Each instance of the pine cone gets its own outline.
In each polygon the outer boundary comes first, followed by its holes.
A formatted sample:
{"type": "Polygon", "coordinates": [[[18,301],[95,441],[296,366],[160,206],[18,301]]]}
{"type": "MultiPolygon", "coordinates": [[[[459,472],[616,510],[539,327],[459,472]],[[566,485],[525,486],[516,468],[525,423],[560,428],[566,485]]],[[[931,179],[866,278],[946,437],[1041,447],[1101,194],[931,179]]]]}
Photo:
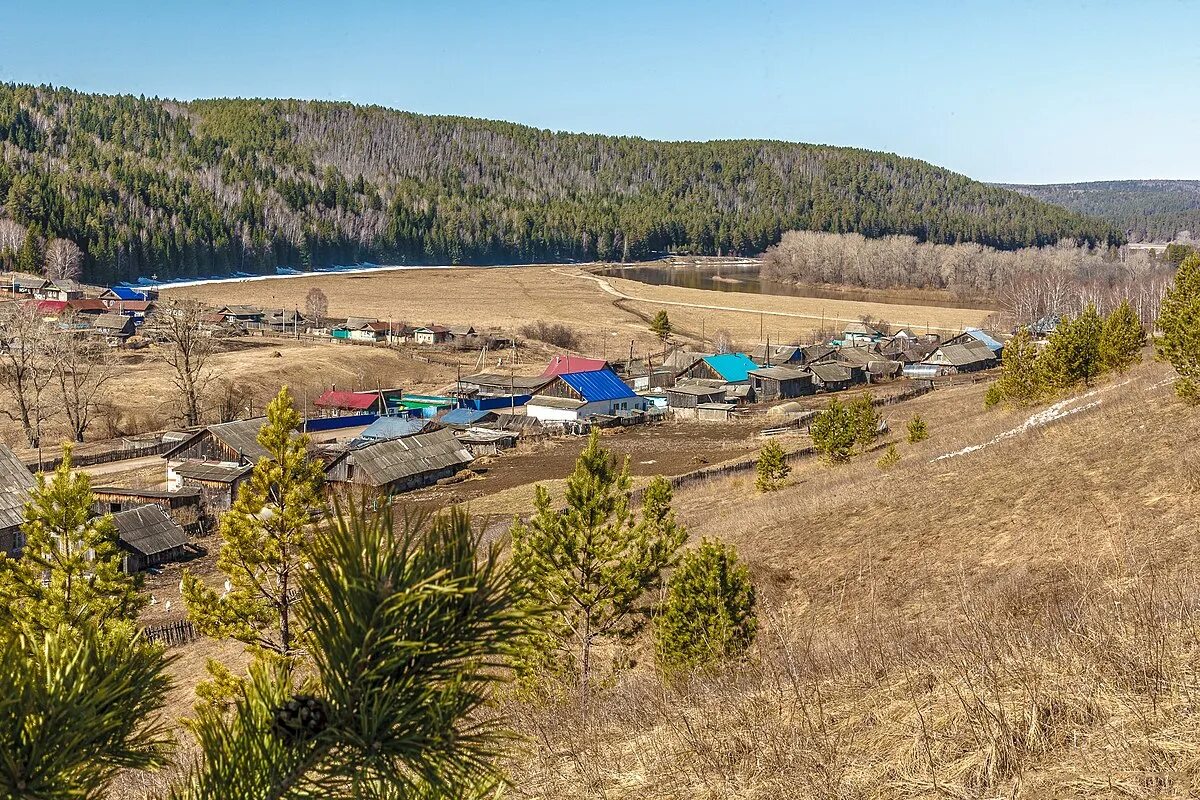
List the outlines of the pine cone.
{"type": "Polygon", "coordinates": [[[310,695],[296,694],[275,710],[271,733],[288,744],[294,744],[308,740],[319,734],[329,725],[329,713],[326,703],[320,698],[310,695]]]}

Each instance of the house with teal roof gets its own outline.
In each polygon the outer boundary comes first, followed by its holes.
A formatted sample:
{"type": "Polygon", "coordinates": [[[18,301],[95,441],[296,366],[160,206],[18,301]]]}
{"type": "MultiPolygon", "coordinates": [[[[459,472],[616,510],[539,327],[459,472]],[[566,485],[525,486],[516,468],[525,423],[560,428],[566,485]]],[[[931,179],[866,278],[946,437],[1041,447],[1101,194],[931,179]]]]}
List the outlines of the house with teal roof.
{"type": "Polygon", "coordinates": [[[751,371],[759,367],[746,353],[727,353],[707,356],[699,360],[681,374],[679,378],[720,381],[729,384],[749,384],[751,371]]]}

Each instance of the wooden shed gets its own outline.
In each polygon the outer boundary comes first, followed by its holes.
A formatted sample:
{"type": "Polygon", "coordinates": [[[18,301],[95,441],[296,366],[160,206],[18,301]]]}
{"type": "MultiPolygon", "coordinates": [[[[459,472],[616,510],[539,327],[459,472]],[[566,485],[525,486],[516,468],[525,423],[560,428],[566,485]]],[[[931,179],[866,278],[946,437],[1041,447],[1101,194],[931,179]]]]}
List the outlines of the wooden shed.
{"type": "Polygon", "coordinates": [[[122,566],[125,572],[132,573],[167,562],[181,560],[186,554],[187,536],[182,527],[159,505],[151,504],[113,514],[112,518],[118,537],[118,544],[125,553],[122,566]]]}
{"type": "Polygon", "coordinates": [[[758,400],[764,402],[793,398],[811,394],[816,391],[813,381],[813,375],[809,370],[790,367],[772,367],[756,369],[750,372],[751,386],[758,400]]]}
{"type": "Polygon", "coordinates": [[[0,443],[0,552],[17,557],[24,546],[24,536],[20,529],[24,519],[24,507],[35,484],[35,477],[21,460],[4,444],[0,443]]]}

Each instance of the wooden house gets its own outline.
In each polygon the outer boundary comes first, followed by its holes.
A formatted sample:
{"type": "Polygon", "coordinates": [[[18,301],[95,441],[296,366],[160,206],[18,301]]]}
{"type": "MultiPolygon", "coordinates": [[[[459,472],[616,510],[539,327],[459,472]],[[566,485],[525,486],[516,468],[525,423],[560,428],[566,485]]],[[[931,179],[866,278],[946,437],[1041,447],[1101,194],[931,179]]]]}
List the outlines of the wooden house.
{"type": "Polygon", "coordinates": [[[20,529],[24,519],[24,507],[35,484],[34,476],[22,461],[4,444],[0,443],[0,551],[10,556],[18,556],[24,545],[24,535],[20,529]]]}
{"type": "Polygon", "coordinates": [[[625,412],[646,410],[647,403],[616,375],[610,367],[586,372],[560,373],[526,403],[526,414],[537,418],[543,422],[568,422],[586,419],[598,415],[617,415],[625,412]]]}
{"type": "Polygon", "coordinates": [[[723,402],[725,394],[724,386],[715,386],[703,384],[678,384],[665,390],[668,408],[673,411],[676,417],[687,419],[694,419],[698,416],[696,410],[700,404],[723,402]]]}
{"type": "Polygon", "coordinates": [[[682,371],[679,375],[681,379],[685,378],[707,380],[718,380],[728,384],[749,383],[749,371],[757,368],[757,364],[747,355],[743,353],[726,353],[703,357],[688,368],[682,371]]]}
{"type": "Polygon", "coordinates": [[[787,399],[813,394],[816,390],[811,372],[806,369],[784,366],[768,367],[750,371],[751,386],[758,401],[765,402],[787,399]]]}
{"type": "Polygon", "coordinates": [[[387,399],[383,391],[341,391],[332,389],[324,392],[314,402],[314,406],[323,416],[330,417],[367,414],[385,414],[388,408],[387,399]]]}
{"type": "Polygon", "coordinates": [[[136,332],[136,326],[133,318],[117,313],[107,313],[96,317],[91,323],[91,333],[111,346],[121,346],[136,332]]]}
{"type": "Polygon", "coordinates": [[[228,462],[196,461],[185,461],[171,467],[168,486],[172,491],[198,494],[201,514],[209,520],[215,520],[232,506],[243,483],[253,470],[253,465],[228,462]]]}
{"type": "Polygon", "coordinates": [[[414,329],[413,338],[418,344],[431,345],[442,344],[446,342],[450,332],[449,328],[442,325],[432,324],[414,329]]]}
{"type": "Polygon", "coordinates": [[[470,451],[456,439],[454,430],[444,429],[396,439],[381,440],[356,448],[348,448],[330,461],[326,468],[326,482],[333,491],[365,488],[384,495],[388,495],[420,488],[456,474],[473,460],[470,451]]]}
{"type": "MultiPolygon", "coordinates": [[[[268,453],[257,441],[258,432],[266,421],[264,416],[249,419],[217,424],[195,431],[162,454],[168,462],[200,461],[225,462],[237,465],[254,464],[259,458],[268,457],[268,453]]],[[[168,482],[170,482],[170,466],[168,466],[168,482]]]]}
{"type": "Polygon", "coordinates": [[[186,555],[187,535],[183,529],[159,504],[149,504],[113,514],[111,518],[116,529],[119,548],[123,551],[122,568],[126,573],[135,573],[167,562],[182,560],[186,555]]]}
{"type": "Polygon", "coordinates": [[[817,391],[830,392],[848,389],[854,382],[854,377],[851,368],[843,364],[833,363],[821,363],[808,366],[808,368],[812,375],[812,383],[817,391]]]}

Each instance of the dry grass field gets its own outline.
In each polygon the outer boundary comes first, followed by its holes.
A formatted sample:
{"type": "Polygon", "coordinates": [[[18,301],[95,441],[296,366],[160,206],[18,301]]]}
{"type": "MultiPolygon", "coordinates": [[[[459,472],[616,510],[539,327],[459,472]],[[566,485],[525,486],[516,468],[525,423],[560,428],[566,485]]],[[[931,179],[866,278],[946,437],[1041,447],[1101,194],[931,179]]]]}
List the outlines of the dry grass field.
{"type": "Polygon", "coordinates": [[[573,702],[511,708],[530,743],[513,767],[514,796],[531,798],[639,797],[668,798],[1108,798],[1195,797],[1200,791],[1200,726],[1194,713],[1200,597],[1196,519],[1200,486],[1200,418],[1172,398],[1163,368],[1148,364],[1058,408],[1067,415],[1041,427],[1026,422],[1047,409],[982,411],[983,385],[941,390],[884,411],[895,431],[918,409],[930,423],[931,439],[915,446],[900,442],[901,463],[884,473],[869,454],[842,468],[807,461],[796,468],[791,485],[775,495],[753,496],[746,477],[683,490],[677,500],[692,537],[715,536],[736,544],[754,572],[761,595],[762,631],[748,664],[666,689],[644,670],[633,669],[584,716],[573,702]],[[983,444],[981,449],[937,461],[937,456],[983,444]]]}
{"type": "Polygon", "coordinates": [[[731,293],[644,284],[621,278],[598,279],[579,267],[534,266],[507,268],[403,270],[347,275],[326,275],[212,284],[167,289],[168,294],[186,295],[215,305],[232,301],[269,306],[304,307],[304,297],[314,285],[328,295],[330,316],[366,315],[394,321],[460,323],[510,330],[536,320],[561,322],[581,331],[593,349],[609,348],[610,355],[627,349],[632,339],[640,349],[660,347],[647,329],[647,318],[665,307],[679,333],[694,339],[723,328],[731,332],[735,342],[748,344],[760,342],[760,332],[777,342],[796,340],[826,324],[858,320],[863,314],[924,330],[928,327],[957,331],[966,325],[978,325],[989,314],[987,310],[731,293]],[[604,281],[616,292],[605,291],[604,281]]]}

